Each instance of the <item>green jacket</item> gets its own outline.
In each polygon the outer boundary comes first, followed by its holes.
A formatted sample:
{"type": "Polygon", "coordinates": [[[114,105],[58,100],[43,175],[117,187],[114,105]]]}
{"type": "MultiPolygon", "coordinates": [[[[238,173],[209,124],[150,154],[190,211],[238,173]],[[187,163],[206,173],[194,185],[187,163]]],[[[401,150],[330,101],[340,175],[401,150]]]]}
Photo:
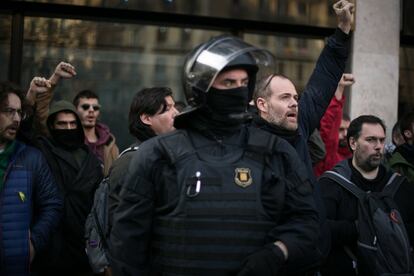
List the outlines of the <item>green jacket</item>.
{"type": "Polygon", "coordinates": [[[406,176],[409,181],[410,182],[414,183],[414,165],[408,162],[399,152],[395,152],[391,157],[388,162],[389,167],[402,175],[406,176]]]}

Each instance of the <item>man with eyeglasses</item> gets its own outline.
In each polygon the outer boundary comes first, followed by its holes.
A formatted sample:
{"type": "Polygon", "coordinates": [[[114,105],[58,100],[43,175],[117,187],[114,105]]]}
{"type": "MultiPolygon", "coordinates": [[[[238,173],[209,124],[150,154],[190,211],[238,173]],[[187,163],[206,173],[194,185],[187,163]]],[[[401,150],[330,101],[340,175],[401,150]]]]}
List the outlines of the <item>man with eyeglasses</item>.
{"type": "Polygon", "coordinates": [[[57,228],[62,209],[62,200],[59,194],[58,189],[49,167],[43,155],[36,149],[16,140],[16,136],[19,129],[21,121],[25,119],[26,115],[22,108],[23,96],[19,88],[7,82],[0,82],[0,89],[0,275],[30,275],[30,265],[35,257],[44,250],[53,231],[57,228]]]}
{"type": "Polygon", "coordinates": [[[31,83],[27,96],[34,109],[33,116],[30,120],[35,121],[25,127],[27,139],[40,149],[45,156],[64,199],[64,206],[63,215],[56,233],[52,236],[52,240],[33,265],[33,270],[40,275],[93,275],[84,248],[84,227],[86,218],[92,206],[94,194],[103,176],[100,162],[84,142],[85,137],[81,122],[76,109],[72,103],[65,101],[52,102],[49,109],[45,122],[36,122],[40,117],[37,110],[38,100],[50,96],[48,90],[51,86],[50,80],[36,76],[31,83]],[[47,129],[47,133],[39,133],[42,129],[47,129]],[[36,129],[39,124],[45,127],[36,129]]]}
{"type": "Polygon", "coordinates": [[[101,106],[99,103],[99,98],[97,94],[90,90],[81,90],[75,97],[73,101],[81,120],[85,135],[85,142],[92,151],[103,164],[104,170],[104,176],[108,175],[109,170],[114,160],[119,156],[119,150],[115,142],[115,136],[110,132],[109,127],[96,120],[99,118],[101,106]]]}

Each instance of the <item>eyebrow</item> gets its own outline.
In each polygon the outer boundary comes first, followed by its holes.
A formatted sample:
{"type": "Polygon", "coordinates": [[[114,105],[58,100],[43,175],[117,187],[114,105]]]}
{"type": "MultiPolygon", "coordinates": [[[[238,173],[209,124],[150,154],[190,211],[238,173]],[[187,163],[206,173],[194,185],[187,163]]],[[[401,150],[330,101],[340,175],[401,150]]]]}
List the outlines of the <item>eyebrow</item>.
{"type": "Polygon", "coordinates": [[[63,122],[63,124],[72,123],[76,123],[76,120],[72,120],[74,121],[59,121],[55,122],[58,124],[62,124],[63,122]]]}

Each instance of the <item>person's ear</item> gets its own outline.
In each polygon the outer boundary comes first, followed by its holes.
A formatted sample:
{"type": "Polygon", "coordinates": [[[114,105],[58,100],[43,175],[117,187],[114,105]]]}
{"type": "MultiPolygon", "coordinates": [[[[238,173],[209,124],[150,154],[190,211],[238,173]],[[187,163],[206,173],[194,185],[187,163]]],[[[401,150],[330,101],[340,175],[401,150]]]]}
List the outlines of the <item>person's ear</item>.
{"type": "Polygon", "coordinates": [[[357,141],[354,137],[350,137],[348,143],[349,141],[349,145],[353,152],[354,150],[355,152],[357,145],[357,141]]]}
{"type": "Polygon", "coordinates": [[[152,124],[152,116],[149,115],[144,113],[145,114],[141,114],[140,116],[140,120],[145,124],[151,126],[152,124]]]}
{"type": "Polygon", "coordinates": [[[268,103],[264,98],[260,97],[258,97],[256,101],[256,106],[259,111],[260,112],[264,113],[268,113],[268,103]]]}
{"type": "Polygon", "coordinates": [[[404,135],[406,138],[411,140],[412,138],[413,140],[413,133],[409,130],[404,130],[404,135]]]}

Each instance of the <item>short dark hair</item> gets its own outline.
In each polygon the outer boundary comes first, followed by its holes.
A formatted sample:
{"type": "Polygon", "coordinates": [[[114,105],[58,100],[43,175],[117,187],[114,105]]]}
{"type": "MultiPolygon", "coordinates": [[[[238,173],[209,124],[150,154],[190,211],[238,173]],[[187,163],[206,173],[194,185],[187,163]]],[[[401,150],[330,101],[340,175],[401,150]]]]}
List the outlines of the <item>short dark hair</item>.
{"type": "MultiPolygon", "coordinates": [[[[347,132],[347,139],[348,145],[350,145],[349,141],[352,136],[354,139],[358,139],[360,135],[362,128],[363,124],[380,124],[383,129],[385,134],[386,130],[386,127],[383,121],[379,118],[375,116],[371,115],[362,115],[351,121],[347,132]]],[[[351,147],[350,150],[352,151],[351,147]]]]}
{"type": "Polygon", "coordinates": [[[173,93],[171,89],[167,87],[153,87],[151,88],[145,88],[137,92],[134,96],[131,103],[130,108],[128,120],[129,120],[129,131],[131,135],[142,141],[144,141],[152,137],[156,136],[155,132],[151,128],[151,127],[143,123],[140,118],[141,114],[146,114],[151,116],[154,115],[161,109],[161,113],[165,111],[167,107],[167,104],[164,97],[171,96],[173,93]]]}
{"type": "Polygon", "coordinates": [[[404,131],[407,130],[413,131],[412,130],[412,126],[414,122],[414,112],[412,111],[403,116],[400,121],[400,130],[401,134],[406,141],[407,141],[407,137],[404,135],[404,131]]]}
{"type": "Polygon", "coordinates": [[[97,94],[91,90],[85,89],[87,90],[83,90],[77,93],[73,100],[73,103],[75,107],[77,107],[79,103],[81,98],[91,99],[95,99],[99,100],[99,98],[97,94]]]}
{"type": "Polygon", "coordinates": [[[23,109],[24,104],[25,106],[25,98],[23,93],[19,86],[17,84],[7,81],[2,81],[4,82],[0,82],[0,106],[4,106],[8,98],[8,95],[12,93],[18,96],[21,102],[22,108],[23,109]]]}

